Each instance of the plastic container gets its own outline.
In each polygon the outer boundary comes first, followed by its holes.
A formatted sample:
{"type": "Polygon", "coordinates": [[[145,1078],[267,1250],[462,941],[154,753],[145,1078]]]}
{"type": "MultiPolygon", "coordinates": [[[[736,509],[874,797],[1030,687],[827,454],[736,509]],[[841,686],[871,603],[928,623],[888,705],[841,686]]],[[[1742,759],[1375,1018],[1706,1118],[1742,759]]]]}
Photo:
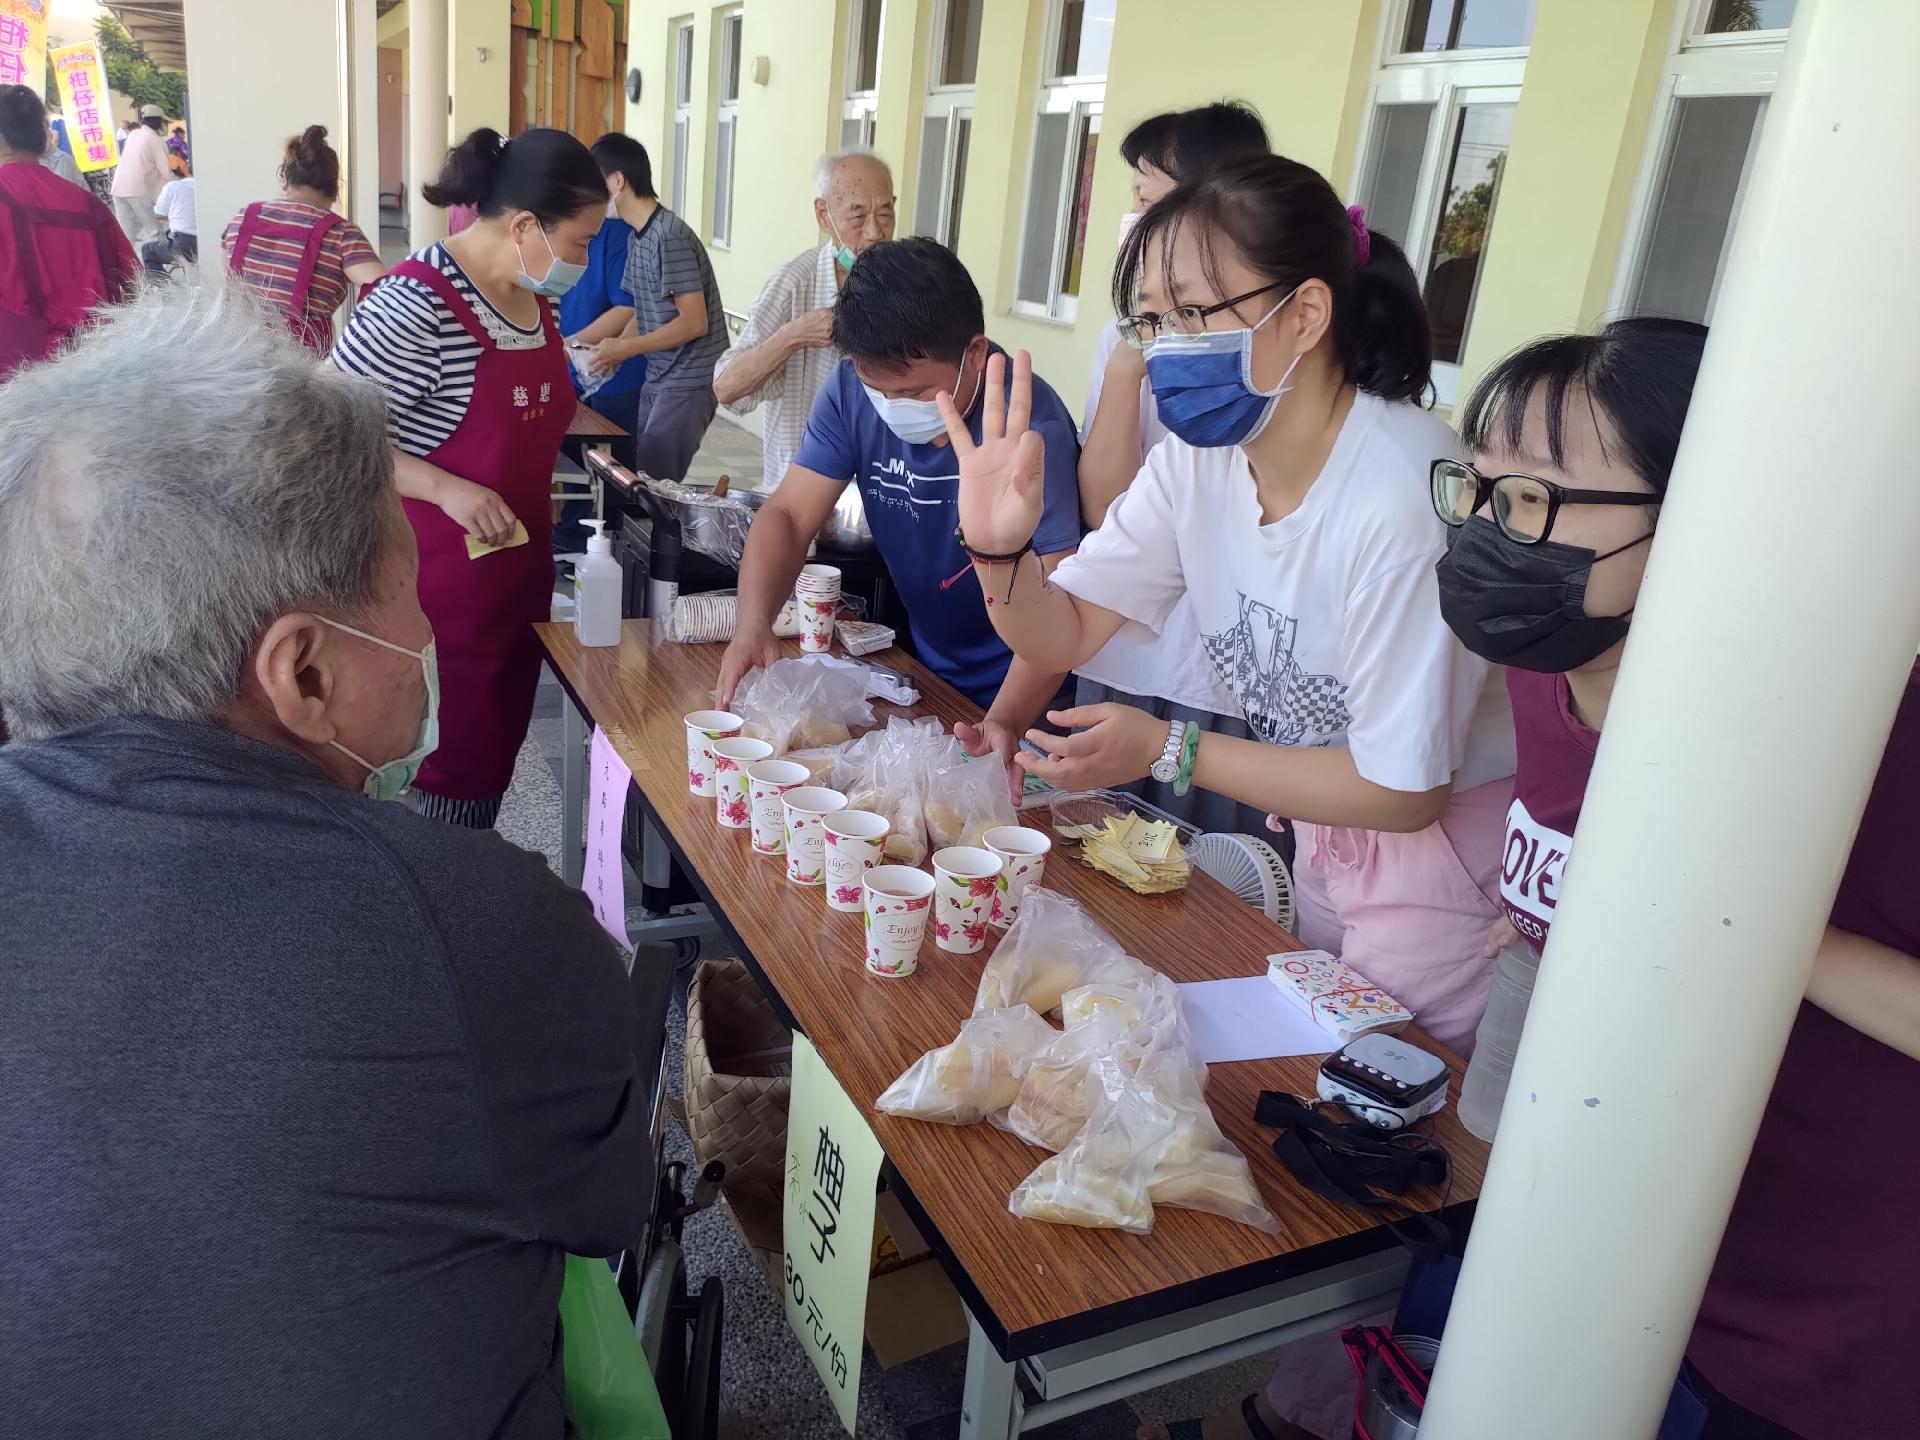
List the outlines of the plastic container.
{"type": "Polygon", "coordinates": [[[604,534],[605,521],[583,520],[582,524],[593,531],[588,540],[586,554],[575,566],[575,607],[574,620],[578,642],[584,647],[617,646],[621,635],[623,575],[620,563],[612,557],[610,538],[604,534]]]}
{"type": "Polygon", "coordinates": [[[1494,968],[1488,1004],[1476,1034],[1475,1049],[1461,1088],[1458,1111],[1462,1124],[1475,1136],[1489,1143],[1494,1139],[1536,980],[1539,957],[1526,943],[1517,941],[1502,951],[1494,968]]]}

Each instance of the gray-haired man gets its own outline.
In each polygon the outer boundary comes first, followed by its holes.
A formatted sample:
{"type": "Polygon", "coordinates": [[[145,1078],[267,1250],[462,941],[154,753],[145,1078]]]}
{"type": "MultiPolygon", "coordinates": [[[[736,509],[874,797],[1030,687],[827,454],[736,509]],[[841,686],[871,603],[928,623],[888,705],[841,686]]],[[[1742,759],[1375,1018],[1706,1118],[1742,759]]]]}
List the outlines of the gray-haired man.
{"type": "Polygon", "coordinates": [[[781,483],[799,446],[815,396],[842,356],[831,344],[832,310],[845,277],[857,257],[873,245],[893,238],[895,230],[894,181],[886,164],[868,150],[851,150],[823,157],[815,166],[814,220],[825,241],[795,256],[765,283],[738,341],[719,359],[713,380],[718,401],[740,415],[765,403],[762,489],[771,492],[781,483]]]}
{"type": "Polygon", "coordinates": [[[0,1380],[9,1433],[37,1435],[513,1436],[560,1440],[568,1427],[555,1315],[566,1251],[612,1254],[644,1223],[647,1132],[635,1074],[632,1002],[618,955],[578,894],[494,834],[438,824],[372,798],[400,790],[436,734],[433,636],[415,595],[415,549],[393,485],[384,405],[375,389],[321,367],[236,295],[188,285],[103,312],[69,352],[0,386],[0,703],[15,739],[0,750],[0,1380]],[[128,374],[166,374],[166,387],[128,390],[128,374]]]}

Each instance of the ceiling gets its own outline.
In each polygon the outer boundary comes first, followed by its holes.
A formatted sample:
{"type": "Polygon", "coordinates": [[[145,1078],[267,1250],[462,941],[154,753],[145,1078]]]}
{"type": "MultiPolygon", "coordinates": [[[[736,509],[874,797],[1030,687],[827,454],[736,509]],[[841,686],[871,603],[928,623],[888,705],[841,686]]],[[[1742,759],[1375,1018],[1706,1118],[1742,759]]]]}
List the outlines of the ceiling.
{"type": "Polygon", "coordinates": [[[187,63],[182,0],[103,0],[104,5],[137,40],[156,67],[165,70],[185,72],[187,63]]]}

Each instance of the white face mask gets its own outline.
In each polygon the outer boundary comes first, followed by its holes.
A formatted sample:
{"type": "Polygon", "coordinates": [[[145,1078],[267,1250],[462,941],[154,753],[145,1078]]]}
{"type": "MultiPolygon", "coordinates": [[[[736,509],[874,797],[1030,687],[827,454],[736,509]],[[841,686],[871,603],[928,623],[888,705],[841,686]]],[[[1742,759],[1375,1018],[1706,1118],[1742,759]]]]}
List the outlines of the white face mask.
{"type": "MultiPolygon", "coordinates": [[[[889,397],[863,383],[863,388],[872,407],[887,426],[899,439],[911,444],[927,444],[947,433],[946,423],[939,410],[937,400],[889,397]]],[[[984,377],[983,364],[972,399],[959,412],[964,420],[978,400],[984,377]]],[[[958,379],[956,375],[955,400],[956,405],[958,379]]]]}
{"type": "Polygon", "coordinates": [[[1140,219],[1143,212],[1131,210],[1122,213],[1119,223],[1117,249],[1123,249],[1131,232],[1140,219]]]}
{"type": "Polygon", "coordinates": [[[329,745],[370,771],[361,787],[366,797],[377,800],[394,800],[411,787],[424,760],[438,745],[439,688],[435,642],[430,641],[424,649],[415,651],[324,616],[317,616],[327,625],[387,649],[416,658],[421,663],[426,690],[426,700],[414,747],[404,755],[377,767],[337,741],[328,741],[329,745]]]}

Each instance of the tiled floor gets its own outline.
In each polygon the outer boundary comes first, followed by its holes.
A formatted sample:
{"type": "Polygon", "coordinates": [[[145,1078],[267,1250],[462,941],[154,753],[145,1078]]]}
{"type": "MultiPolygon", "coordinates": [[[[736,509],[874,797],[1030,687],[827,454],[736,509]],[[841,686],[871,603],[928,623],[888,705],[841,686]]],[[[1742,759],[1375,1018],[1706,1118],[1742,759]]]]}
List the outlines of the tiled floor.
{"type": "MultiPolygon", "coordinates": [[[[842,1430],[799,1345],[786,1326],[782,1308],[724,1213],[708,1212],[689,1221],[685,1243],[689,1271],[695,1285],[710,1274],[722,1278],[726,1299],[722,1433],[730,1440],[833,1440],[842,1430]]],[[[869,1354],[862,1373],[859,1437],[873,1440],[942,1440],[957,1434],[965,1348],[956,1346],[883,1373],[869,1354]]],[[[1048,1440],[1129,1440],[1142,1422],[1161,1422],[1235,1406],[1242,1396],[1263,1385],[1272,1367],[1271,1357],[1257,1357],[1070,1418],[1033,1433],[1048,1440]]],[[[545,854],[557,870],[560,828],[563,691],[549,676],[543,676],[532,725],[499,819],[499,831],[511,842],[545,854]]],[[[695,475],[758,475],[758,442],[750,433],[719,420],[695,462],[695,475]]],[[[679,1093],[679,1056],[683,1025],[677,1010],[669,1024],[674,1090],[679,1093]]],[[[691,1150],[683,1133],[670,1122],[669,1155],[691,1161],[691,1150]]],[[[638,882],[629,870],[628,894],[638,895],[638,882]]],[[[628,913],[630,924],[643,918],[636,908],[628,913]]]]}

